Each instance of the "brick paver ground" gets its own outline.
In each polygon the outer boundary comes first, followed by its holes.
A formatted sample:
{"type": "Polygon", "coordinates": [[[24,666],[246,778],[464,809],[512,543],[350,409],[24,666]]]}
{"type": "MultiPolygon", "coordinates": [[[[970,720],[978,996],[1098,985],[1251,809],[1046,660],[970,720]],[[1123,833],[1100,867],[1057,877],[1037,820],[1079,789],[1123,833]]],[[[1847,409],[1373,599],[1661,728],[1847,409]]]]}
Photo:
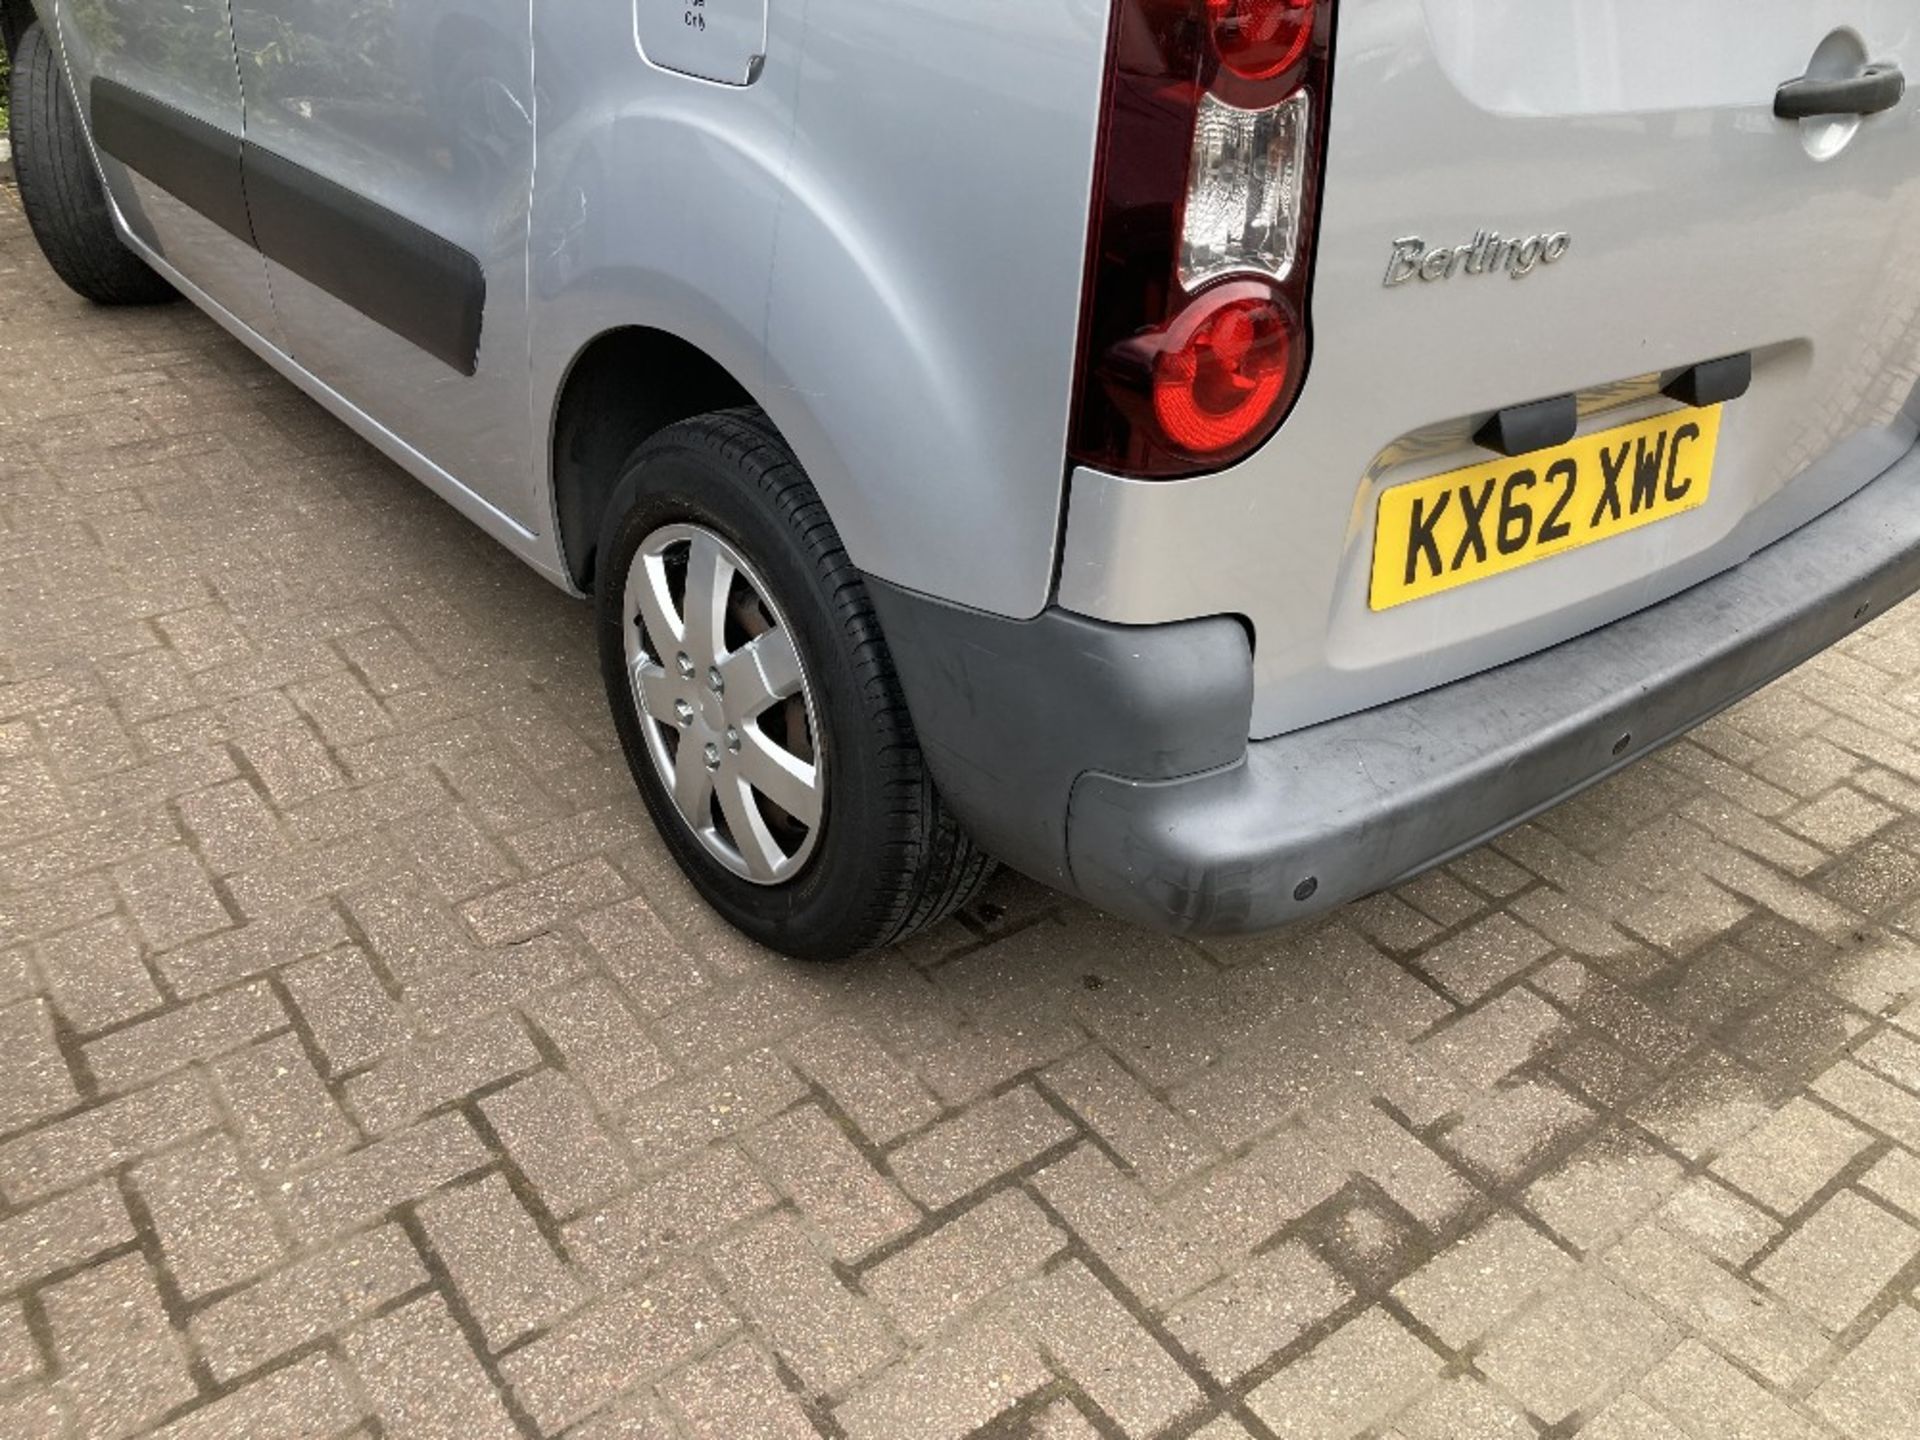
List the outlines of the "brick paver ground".
{"type": "Polygon", "coordinates": [[[604,715],[586,611],[507,557],[189,309],[96,312],[57,287],[0,191],[0,1435],[615,1437],[1275,1436],[1914,1437],[1920,1417],[1920,609],[1898,612],[1667,752],[1442,872],[1283,936],[1201,945],[1144,935],[1013,879],[925,940],[866,965],[799,969],[732,938],[678,882],[635,797],[604,715]]]}

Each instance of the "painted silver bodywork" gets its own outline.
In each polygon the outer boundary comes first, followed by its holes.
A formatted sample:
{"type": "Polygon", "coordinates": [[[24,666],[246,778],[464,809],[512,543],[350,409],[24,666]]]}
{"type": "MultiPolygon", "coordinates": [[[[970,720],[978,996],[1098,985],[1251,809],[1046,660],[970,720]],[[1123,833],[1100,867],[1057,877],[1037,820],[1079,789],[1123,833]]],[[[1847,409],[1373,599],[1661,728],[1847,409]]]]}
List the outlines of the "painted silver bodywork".
{"type": "Polygon", "coordinates": [[[1856,490],[1910,448],[1920,423],[1913,391],[1920,351],[1920,107],[1909,104],[1848,129],[1773,120],[1771,94],[1843,30],[1865,55],[1920,67],[1920,21],[1908,0],[1751,0],[1733,24],[1723,8],[1649,0],[1545,7],[1532,0],[1347,0],[1341,10],[1314,295],[1312,368],[1296,412],[1263,450],[1225,473],[1169,484],[1066,471],[1065,451],[1110,0],[711,0],[710,52],[654,0],[233,0],[231,31],[187,0],[38,0],[55,6],[76,90],[96,72],[149,87],[451,240],[482,261],[488,295],[477,373],[462,377],[107,163],[107,180],[134,242],[254,347],[530,562],[565,584],[549,469],[554,408],[574,362],[599,335],[630,326],[668,331],[710,355],[774,419],[815,481],[858,566],[901,587],[1006,617],[1031,617],[1051,604],[1125,624],[1243,615],[1255,639],[1254,736],[1270,736],[1455,679],[1605,624],[1722,570],[1856,490]],[[1365,605],[1373,506],[1381,487],[1467,462],[1475,423],[1500,406],[1577,391],[1589,429],[1651,413],[1661,370],[1744,349],[1755,352],[1754,390],[1728,413],[1711,502],[1656,526],[1376,616],[1365,605]],[[1566,255],[1518,282],[1496,275],[1384,288],[1381,272],[1398,237],[1457,244],[1482,229],[1572,236],[1566,255]],[[149,35],[193,20],[165,47],[149,35]]]}
{"type": "Polygon", "coordinates": [[[1255,737],[1271,736],[1441,684],[1585,633],[1719,572],[1853,492],[1910,448],[1920,412],[1910,401],[1920,358],[1920,108],[1910,103],[1865,121],[1831,159],[1814,159],[1824,127],[1772,118],[1776,85],[1804,72],[1825,36],[1853,26],[1864,54],[1920,68],[1920,11],[1902,0],[1752,0],[1735,8],[1644,0],[1545,6],[1534,0],[1374,0],[1342,7],[1312,310],[1312,364],[1300,402],[1275,439],[1239,467],[1177,484],[1131,482],[1083,470],[1072,477],[1058,599],[1079,613],[1133,624],[1239,613],[1255,633],[1255,737]],[[1754,389],[1726,413],[1711,498],[1704,507],[1637,532],[1376,615],[1367,608],[1375,502],[1384,486],[1475,462],[1471,433],[1489,410],[1578,391],[1587,430],[1625,422],[1671,405],[1657,395],[1657,372],[1745,349],[1755,352],[1754,389]],[[1421,233],[1430,244],[1465,244],[1479,229],[1571,234],[1565,257],[1526,276],[1482,275],[1386,288],[1381,281],[1395,238],[1421,233]]]}
{"type": "MultiPolygon", "coordinates": [[[[119,81],[196,118],[233,133],[242,129],[244,106],[226,8],[181,0],[62,0],[57,10],[57,29],[75,95],[85,95],[95,75],[119,81]]],[[[251,247],[110,157],[100,156],[103,178],[124,227],[248,327],[276,346],[282,344],[262,259],[251,247]]],[[[36,0],[44,21],[54,10],[53,0],[36,0]]]]}
{"type": "Polygon", "coordinates": [[[527,218],[534,163],[532,54],[526,0],[232,0],[234,34],[246,99],[246,134],[251,141],[418,224],[479,259],[488,283],[478,370],[466,377],[274,261],[266,266],[285,346],[299,365],[529,531],[544,532],[544,431],[536,433],[528,390],[527,218]]]}
{"type": "Polygon", "coordinates": [[[701,82],[638,61],[630,6],[539,0],[534,10],[540,101],[530,269],[535,413],[543,413],[573,358],[612,321],[670,330],[717,360],[773,418],[814,479],[854,559],[865,570],[931,594],[1007,615],[1036,614],[1050,598],[1107,20],[1107,0],[823,1],[770,7],[766,65],[750,87],[701,82]]]}
{"type": "MultiPolygon", "coordinates": [[[[551,420],[570,367],[596,337],[628,326],[668,331],[711,355],[777,422],[815,481],[857,563],[872,574],[1000,614],[1034,615],[1050,600],[1064,484],[1064,453],[1107,22],[1107,0],[981,0],[961,8],[925,0],[823,0],[767,7],[763,63],[717,84],[682,49],[650,58],[641,47],[641,0],[234,0],[232,33],[222,24],[203,43],[244,84],[247,137],[447,238],[482,260],[488,293],[477,374],[463,377],[210,226],[107,161],[123,223],[137,207],[184,211],[152,244],[127,222],[134,246],[213,303],[222,320],[546,574],[564,577],[549,476],[551,420]]],[[[146,85],[127,26],[84,16],[207,12],[181,0],[57,0],[77,94],[96,72],[146,85]]],[[[236,126],[240,92],[209,83],[178,98],[201,117],[236,126]]],[[[714,25],[715,74],[730,73],[742,27],[714,25]]],[[[166,75],[152,81],[173,98],[184,82],[166,75]]]]}

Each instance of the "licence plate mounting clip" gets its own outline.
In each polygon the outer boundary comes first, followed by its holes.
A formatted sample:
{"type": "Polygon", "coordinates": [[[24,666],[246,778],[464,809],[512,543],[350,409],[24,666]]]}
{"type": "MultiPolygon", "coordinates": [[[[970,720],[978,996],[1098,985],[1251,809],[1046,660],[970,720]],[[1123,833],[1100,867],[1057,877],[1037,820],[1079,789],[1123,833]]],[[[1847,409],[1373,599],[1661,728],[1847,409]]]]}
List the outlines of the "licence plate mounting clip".
{"type": "Polygon", "coordinates": [[[1738,399],[1750,389],[1753,368],[1751,352],[1745,352],[1698,363],[1662,376],[1662,392],[1670,398],[1695,408],[1704,408],[1738,399]]]}
{"type": "Polygon", "coordinates": [[[1475,443],[1509,458],[1564,444],[1574,437],[1579,422],[1575,396],[1568,394],[1507,407],[1491,415],[1475,432],[1475,443]]]}

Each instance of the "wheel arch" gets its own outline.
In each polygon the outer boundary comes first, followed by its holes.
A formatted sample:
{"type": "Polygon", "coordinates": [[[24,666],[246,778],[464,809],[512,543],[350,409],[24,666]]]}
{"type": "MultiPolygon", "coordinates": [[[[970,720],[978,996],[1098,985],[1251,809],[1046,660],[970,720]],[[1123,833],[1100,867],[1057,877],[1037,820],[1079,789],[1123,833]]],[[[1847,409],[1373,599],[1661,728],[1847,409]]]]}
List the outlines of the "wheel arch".
{"type": "Polygon", "coordinates": [[[544,94],[530,228],[529,287],[537,308],[532,363],[539,391],[577,349],[576,338],[629,318],[677,332],[722,361],[776,424],[828,507],[843,543],[861,571],[949,601],[1011,616],[1036,615],[1051,597],[1068,468],[1066,447],[1080,326],[1090,192],[1107,44],[1102,0],[1025,6],[1015,27],[963,5],[939,12],[852,0],[769,6],[764,69],[750,86],[725,86],[634,63],[633,5],[586,0],[573,6],[535,7],[534,46],[544,94]],[[900,64],[933,45],[938,64],[900,64]],[[954,117],[964,117],[966,144],[953,144],[954,117]]]}
{"type": "Polygon", "coordinates": [[[28,27],[39,18],[32,0],[0,0],[0,45],[10,60],[16,54],[20,39],[28,27]]]}
{"type": "Polygon", "coordinates": [[[696,345],[663,329],[629,324],[603,331],[582,347],[567,368],[553,406],[548,460],[557,547],[568,579],[583,592],[593,588],[595,554],[607,510],[614,497],[624,463],[636,448],[658,431],[693,416],[753,403],[753,397],[728,369],[696,345]]]}

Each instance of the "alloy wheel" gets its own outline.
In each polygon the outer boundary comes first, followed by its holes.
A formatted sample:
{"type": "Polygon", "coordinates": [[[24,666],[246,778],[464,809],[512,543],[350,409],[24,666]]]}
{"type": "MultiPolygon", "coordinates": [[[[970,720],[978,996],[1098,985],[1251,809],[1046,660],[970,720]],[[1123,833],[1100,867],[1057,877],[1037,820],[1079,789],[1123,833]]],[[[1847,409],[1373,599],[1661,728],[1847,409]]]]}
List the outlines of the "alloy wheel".
{"type": "Polygon", "coordinates": [[[628,568],[623,611],[627,668],[653,765],[683,820],[709,855],[735,874],[757,884],[776,885],[795,877],[813,852],[825,819],[825,767],[810,681],[787,623],[758,572],[725,538],[699,524],[679,523],[658,528],[644,539],[628,568]]]}

